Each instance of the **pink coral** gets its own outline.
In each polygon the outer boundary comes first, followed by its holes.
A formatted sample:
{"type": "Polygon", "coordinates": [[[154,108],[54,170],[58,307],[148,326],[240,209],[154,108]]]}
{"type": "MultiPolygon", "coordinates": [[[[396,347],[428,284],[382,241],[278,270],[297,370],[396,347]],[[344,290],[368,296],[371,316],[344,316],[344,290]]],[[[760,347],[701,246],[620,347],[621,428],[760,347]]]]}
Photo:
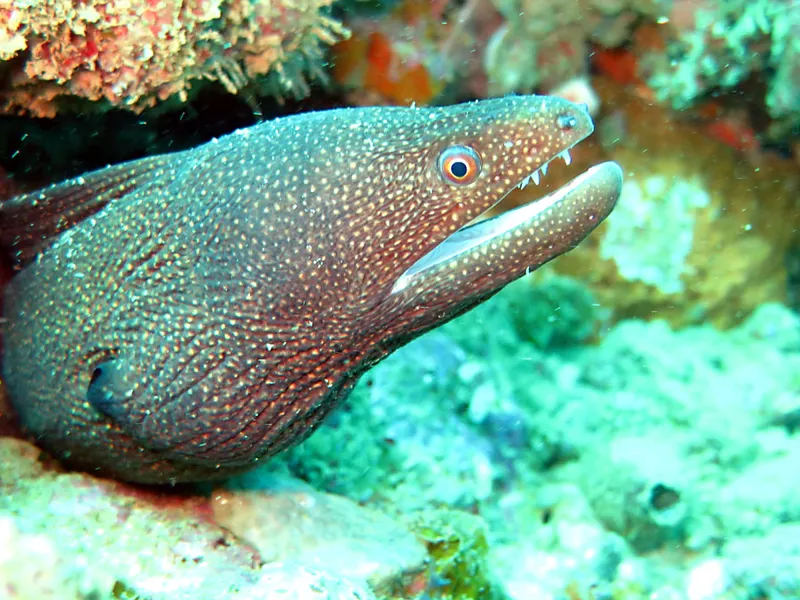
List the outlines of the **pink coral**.
{"type": "MultiPolygon", "coordinates": [[[[139,111],[173,95],[184,97],[193,79],[217,79],[233,93],[252,77],[280,70],[295,50],[305,58],[319,53],[319,42],[331,43],[346,33],[340,25],[320,12],[333,0],[79,0],[0,0],[0,60],[10,72],[10,87],[0,91],[0,110],[7,112],[25,112],[41,116],[53,116],[56,111],[55,99],[65,94],[95,100],[105,99],[113,105],[139,111]]],[[[291,88],[296,81],[284,75],[284,87],[291,88]]]]}

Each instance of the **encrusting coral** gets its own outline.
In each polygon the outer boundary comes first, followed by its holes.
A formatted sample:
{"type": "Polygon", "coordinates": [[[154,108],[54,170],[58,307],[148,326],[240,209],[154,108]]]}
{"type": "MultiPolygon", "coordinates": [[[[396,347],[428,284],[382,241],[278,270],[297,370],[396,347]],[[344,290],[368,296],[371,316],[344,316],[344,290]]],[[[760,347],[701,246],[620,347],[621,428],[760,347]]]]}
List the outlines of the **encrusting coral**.
{"type": "Polygon", "coordinates": [[[766,92],[764,99],[767,111],[771,117],[797,123],[800,117],[800,4],[780,0],[722,0],[718,2],[698,2],[690,0],[679,0],[673,3],[666,49],[644,56],[644,71],[650,73],[649,82],[659,100],[669,100],[677,109],[689,106],[712,90],[733,88],[755,73],[761,74],[766,92]]]}
{"type": "Polygon", "coordinates": [[[0,71],[8,83],[0,92],[0,112],[52,117],[58,112],[57,97],[74,96],[95,101],[105,99],[112,105],[138,111],[174,95],[184,99],[192,81],[207,79],[218,81],[234,94],[252,78],[273,73],[283,94],[302,93],[306,84],[302,73],[315,72],[322,60],[321,43],[331,43],[346,35],[346,30],[324,12],[333,0],[134,0],[130,1],[74,0],[0,0],[0,71]]]}
{"type": "MultiPolygon", "coordinates": [[[[616,210],[596,234],[574,252],[553,263],[552,270],[584,280],[600,303],[613,309],[613,319],[661,317],[677,327],[707,321],[724,328],[738,324],[763,302],[785,302],[791,284],[786,261],[792,248],[798,245],[797,203],[800,185],[796,164],[774,152],[758,149],[746,155],[706,136],[696,116],[678,116],[639,97],[629,89],[599,77],[592,82],[606,111],[598,117],[598,133],[573,151],[573,161],[579,166],[610,158],[622,165],[627,181],[616,210]]],[[[557,161],[541,185],[560,185],[567,175],[557,161]]],[[[528,201],[526,194],[542,194],[541,188],[526,188],[508,199],[513,203],[528,201]]]]}

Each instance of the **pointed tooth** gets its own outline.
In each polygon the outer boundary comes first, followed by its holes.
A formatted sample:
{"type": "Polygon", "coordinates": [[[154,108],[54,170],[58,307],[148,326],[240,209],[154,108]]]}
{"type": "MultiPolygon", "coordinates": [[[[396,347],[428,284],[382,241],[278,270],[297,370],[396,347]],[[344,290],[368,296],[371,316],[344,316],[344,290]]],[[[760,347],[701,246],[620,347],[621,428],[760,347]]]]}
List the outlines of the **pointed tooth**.
{"type": "Polygon", "coordinates": [[[550,162],[543,164],[541,168],[540,169],[542,176],[546,176],[549,163],[550,162]]]}
{"type": "Polygon", "coordinates": [[[540,181],[540,174],[539,169],[532,174],[532,178],[535,184],[538,185],[539,185],[540,181]]]}
{"type": "Polygon", "coordinates": [[[564,161],[566,165],[570,165],[572,160],[569,151],[569,149],[566,149],[559,155],[564,161]]]}

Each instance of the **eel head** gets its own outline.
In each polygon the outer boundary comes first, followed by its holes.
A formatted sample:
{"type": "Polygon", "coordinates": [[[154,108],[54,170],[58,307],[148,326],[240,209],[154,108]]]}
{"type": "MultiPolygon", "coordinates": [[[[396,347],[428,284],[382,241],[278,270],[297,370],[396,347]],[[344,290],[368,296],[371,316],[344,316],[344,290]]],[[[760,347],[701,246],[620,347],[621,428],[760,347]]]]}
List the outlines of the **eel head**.
{"type": "Polygon", "coordinates": [[[382,224],[354,238],[369,250],[362,260],[363,274],[379,289],[361,318],[380,331],[381,347],[391,349],[468,310],[514,280],[576,246],[610,214],[620,194],[623,174],[617,163],[607,162],[594,166],[543,198],[491,218],[481,217],[516,188],[539,182],[551,160],[558,158],[571,163],[570,149],[593,132],[593,124],[586,108],[555,97],[528,96],[504,98],[435,109],[404,109],[413,115],[399,137],[397,147],[416,147],[411,177],[405,158],[397,170],[397,182],[385,191],[372,221],[382,224]]]}

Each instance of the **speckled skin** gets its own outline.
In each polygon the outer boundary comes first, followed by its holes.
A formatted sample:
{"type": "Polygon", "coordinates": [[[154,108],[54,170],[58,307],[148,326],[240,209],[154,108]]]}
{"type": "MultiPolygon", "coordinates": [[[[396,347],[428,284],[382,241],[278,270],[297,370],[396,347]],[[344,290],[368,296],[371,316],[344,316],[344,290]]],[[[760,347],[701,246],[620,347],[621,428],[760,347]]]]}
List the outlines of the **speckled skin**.
{"type": "Polygon", "coordinates": [[[305,438],[346,395],[363,372],[400,345],[477,304],[510,281],[574,246],[609,213],[619,192],[619,169],[602,170],[536,217],[499,237],[410,278],[400,289],[394,286],[406,269],[460,227],[490,207],[534,169],[591,133],[591,120],[582,108],[555,98],[517,97],[438,108],[370,108],[308,113],[247,128],[193,150],[109,168],[12,201],[0,209],[0,240],[27,263],[6,289],[3,373],[13,402],[27,431],[45,448],[73,467],[138,482],[157,483],[220,478],[244,469],[305,438]],[[475,182],[460,185],[442,178],[439,153],[455,144],[469,145],[479,154],[483,166],[475,182]],[[102,384],[113,400],[101,410],[86,399],[96,367],[108,363],[102,384]]]}

